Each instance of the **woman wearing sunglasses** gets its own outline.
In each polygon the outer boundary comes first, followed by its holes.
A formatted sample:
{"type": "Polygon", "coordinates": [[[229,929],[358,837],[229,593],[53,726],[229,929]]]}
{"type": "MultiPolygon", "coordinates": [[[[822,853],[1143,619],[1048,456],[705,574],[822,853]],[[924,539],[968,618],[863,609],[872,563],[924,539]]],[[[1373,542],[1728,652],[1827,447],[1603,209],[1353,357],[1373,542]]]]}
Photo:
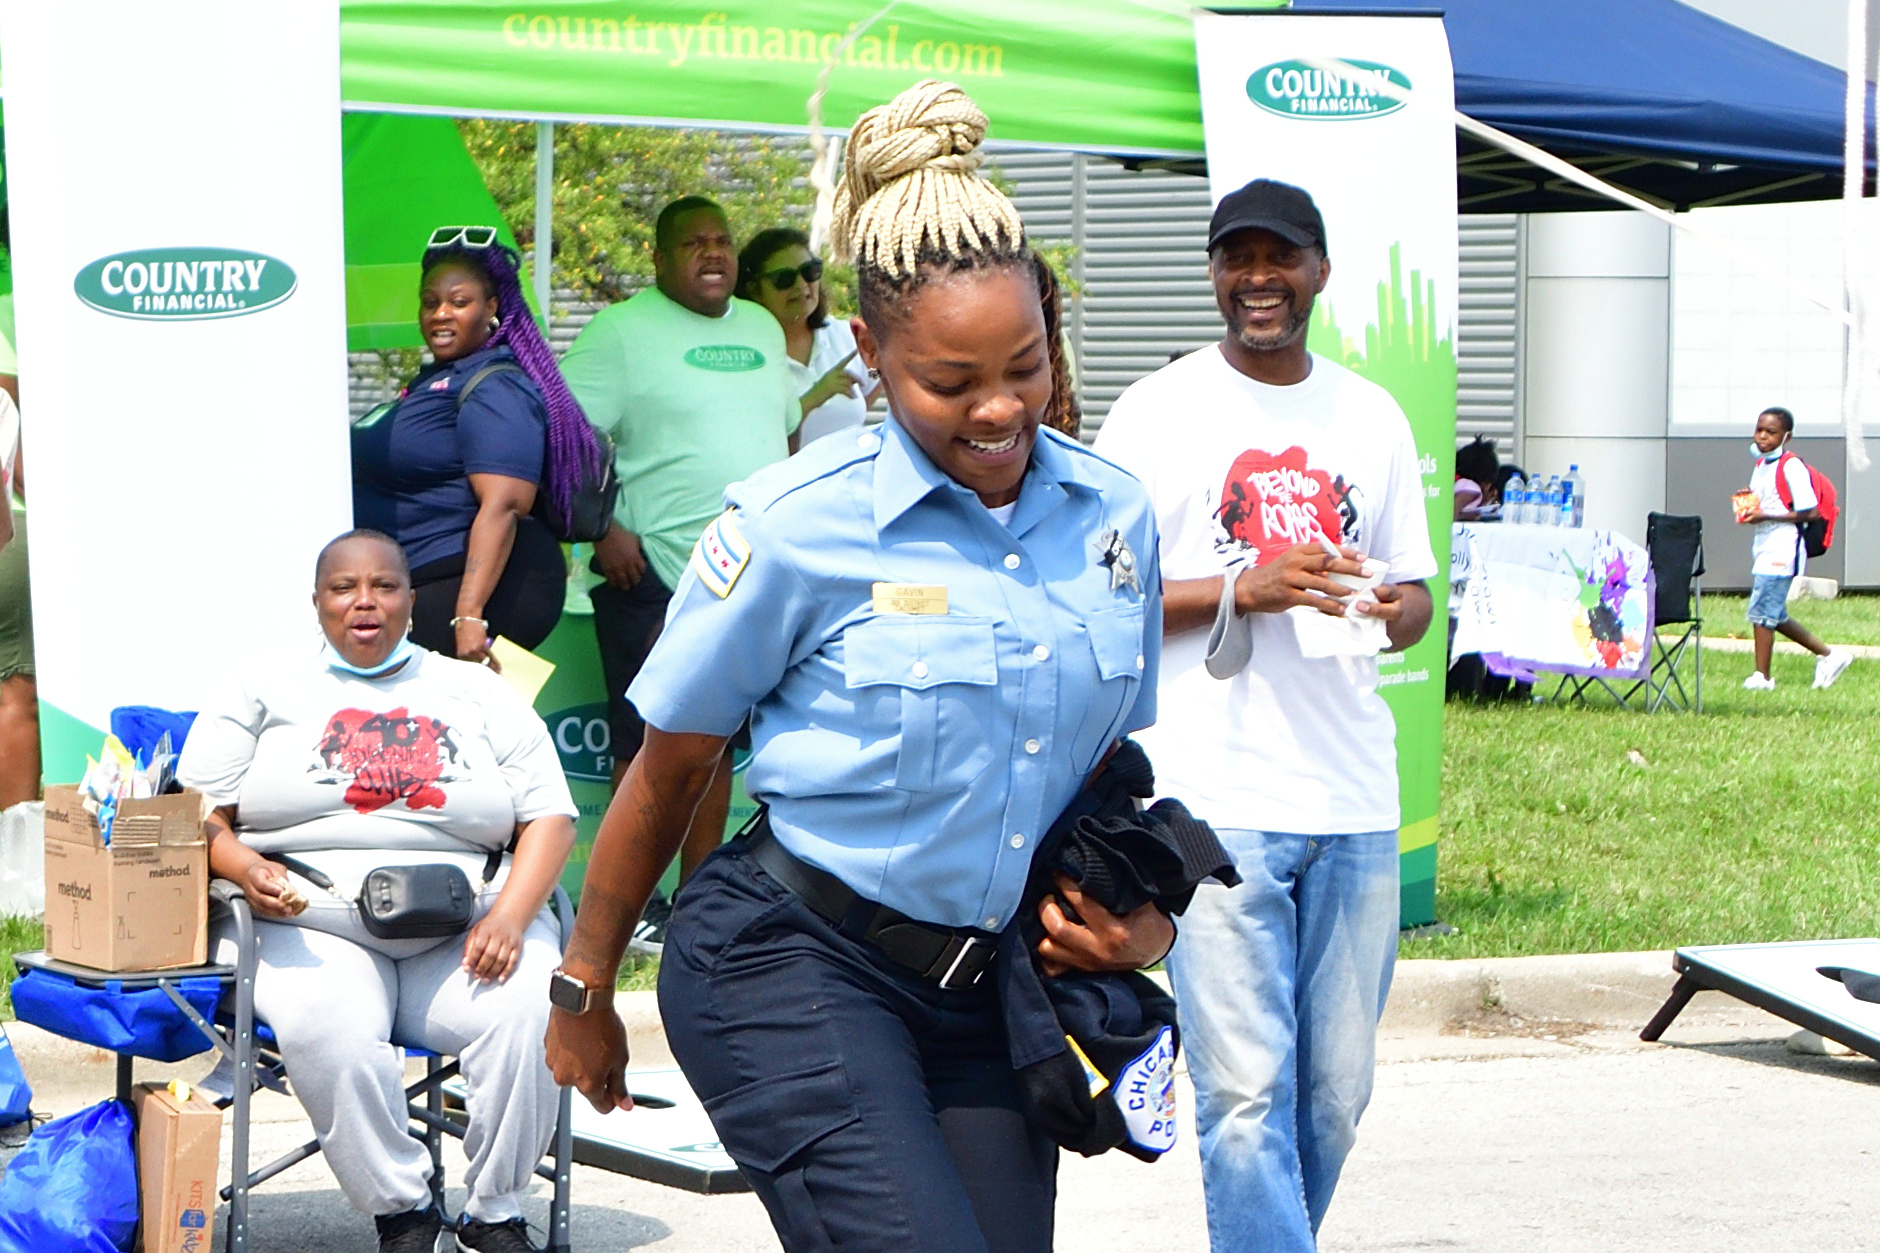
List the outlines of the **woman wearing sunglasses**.
{"type": "Polygon", "coordinates": [[[499,242],[493,226],[466,226],[434,230],[423,256],[419,326],[432,360],[410,380],[395,403],[356,422],[352,437],[355,525],[391,534],[406,552],[416,598],[410,625],[414,642],[447,656],[483,663],[497,635],[534,649],[554,630],[565,594],[566,565],[558,540],[541,518],[544,508],[565,518],[582,466],[603,456],[523,298],[515,252],[499,242]]]}
{"type": "Polygon", "coordinates": [[[869,382],[865,369],[856,358],[857,345],[847,320],[828,317],[826,295],[821,282],[823,263],[812,255],[806,234],[790,228],[773,228],[758,233],[739,254],[738,296],[765,306],[784,328],[789,364],[798,384],[804,418],[796,438],[800,447],[836,430],[861,425],[878,386],[869,382]]]}

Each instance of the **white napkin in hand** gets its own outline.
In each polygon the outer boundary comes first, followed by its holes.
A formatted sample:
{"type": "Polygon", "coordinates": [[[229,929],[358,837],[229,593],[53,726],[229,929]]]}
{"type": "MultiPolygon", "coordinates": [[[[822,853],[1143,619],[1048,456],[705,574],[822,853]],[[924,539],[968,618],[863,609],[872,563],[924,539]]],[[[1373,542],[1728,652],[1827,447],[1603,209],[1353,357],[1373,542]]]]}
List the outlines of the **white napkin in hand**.
{"type": "Polygon", "coordinates": [[[1311,607],[1301,606],[1286,611],[1292,620],[1302,657],[1314,659],[1341,656],[1371,656],[1383,651],[1389,644],[1385,625],[1381,620],[1366,616],[1331,617],[1311,607]]]}
{"type": "Polygon", "coordinates": [[[1313,659],[1340,656],[1371,656],[1384,650],[1390,645],[1384,622],[1357,610],[1358,603],[1376,604],[1370,591],[1381,582],[1390,569],[1387,562],[1367,558],[1362,564],[1362,575],[1331,574],[1326,577],[1353,589],[1345,599],[1345,617],[1334,618],[1309,607],[1296,607],[1287,611],[1293,621],[1302,656],[1313,659]]]}

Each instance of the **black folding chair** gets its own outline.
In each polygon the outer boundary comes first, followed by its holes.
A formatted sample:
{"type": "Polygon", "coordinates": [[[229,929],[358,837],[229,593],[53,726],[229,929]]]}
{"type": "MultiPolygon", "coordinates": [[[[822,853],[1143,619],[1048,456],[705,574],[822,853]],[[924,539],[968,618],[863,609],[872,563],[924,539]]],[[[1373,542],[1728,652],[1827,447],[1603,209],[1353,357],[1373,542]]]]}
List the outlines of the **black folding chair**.
{"type": "Polygon", "coordinates": [[[1698,580],[1705,573],[1701,516],[1649,513],[1646,544],[1653,578],[1654,602],[1654,635],[1648,646],[1652,662],[1646,677],[1627,684],[1590,676],[1565,675],[1552,696],[1557,702],[1584,701],[1585,691],[1595,684],[1607,691],[1622,708],[1654,712],[1666,704],[1681,711],[1702,713],[1701,590],[1698,580]],[[1667,626],[1680,628],[1668,645],[1662,633],[1667,626]],[[1692,679],[1687,688],[1684,677],[1687,671],[1692,679]]]}
{"type": "Polygon", "coordinates": [[[1705,571],[1701,516],[1654,513],[1648,514],[1647,546],[1655,583],[1653,661],[1650,674],[1627,694],[1644,698],[1647,713],[1667,704],[1681,711],[1702,713],[1701,578],[1705,571]],[[1664,633],[1667,627],[1679,628],[1668,645],[1664,633]],[[1688,671],[1691,681],[1687,689],[1683,675],[1688,671]]]}

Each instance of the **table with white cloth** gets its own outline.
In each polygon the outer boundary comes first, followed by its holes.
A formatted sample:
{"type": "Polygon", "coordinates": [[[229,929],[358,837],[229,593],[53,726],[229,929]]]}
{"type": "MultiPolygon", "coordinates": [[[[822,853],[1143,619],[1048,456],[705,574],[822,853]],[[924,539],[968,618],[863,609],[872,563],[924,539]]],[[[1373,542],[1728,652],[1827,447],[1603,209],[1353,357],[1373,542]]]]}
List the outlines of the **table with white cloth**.
{"type": "Polygon", "coordinates": [[[1614,530],[1500,523],[1453,524],[1450,605],[1456,623],[1451,658],[1478,652],[1492,672],[1529,680],[1540,670],[1611,680],[1643,679],[1649,674],[1654,623],[1652,578],[1647,550],[1614,530]]]}

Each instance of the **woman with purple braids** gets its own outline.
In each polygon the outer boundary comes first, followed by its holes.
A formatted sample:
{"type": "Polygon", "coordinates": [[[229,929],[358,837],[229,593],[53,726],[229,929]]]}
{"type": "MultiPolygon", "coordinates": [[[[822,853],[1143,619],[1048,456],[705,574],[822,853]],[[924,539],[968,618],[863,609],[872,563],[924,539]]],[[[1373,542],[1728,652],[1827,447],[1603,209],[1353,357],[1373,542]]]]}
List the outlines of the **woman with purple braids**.
{"type": "Polygon", "coordinates": [[[565,589],[566,565],[556,536],[538,517],[538,495],[546,495],[548,510],[565,519],[583,464],[598,464],[602,456],[592,431],[568,390],[522,296],[515,252],[499,242],[494,227],[470,226],[434,230],[423,257],[419,325],[433,360],[413,377],[394,404],[355,423],[352,435],[355,525],[385,532],[400,542],[410,565],[415,596],[410,635],[416,643],[447,656],[483,663],[499,634],[529,649],[541,644],[559,620],[565,589]]]}

